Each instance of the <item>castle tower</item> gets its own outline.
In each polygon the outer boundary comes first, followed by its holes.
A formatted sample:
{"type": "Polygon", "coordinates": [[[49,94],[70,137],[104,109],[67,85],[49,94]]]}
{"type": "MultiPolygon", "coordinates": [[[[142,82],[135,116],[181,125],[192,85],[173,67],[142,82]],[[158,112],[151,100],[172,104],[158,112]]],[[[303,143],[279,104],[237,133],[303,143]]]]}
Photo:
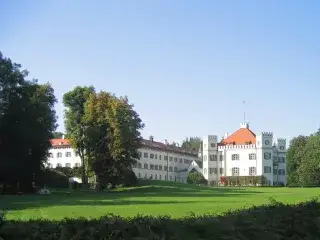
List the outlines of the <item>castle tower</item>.
{"type": "Polygon", "coordinates": [[[257,156],[261,159],[257,159],[257,175],[262,175],[266,177],[267,181],[267,185],[273,185],[273,157],[274,159],[273,152],[273,144],[272,146],[273,140],[273,133],[269,132],[262,132],[261,134],[256,137],[257,152],[258,152],[257,156]]]}
{"type": "Polygon", "coordinates": [[[214,168],[216,168],[216,165],[218,161],[218,137],[215,135],[209,135],[203,138],[203,152],[202,150],[203,156],[202,154],[203,162],[203,174],[205,178],[209,181],[211,181],[215,179],[217,174],[210,172],[214,168]]]}

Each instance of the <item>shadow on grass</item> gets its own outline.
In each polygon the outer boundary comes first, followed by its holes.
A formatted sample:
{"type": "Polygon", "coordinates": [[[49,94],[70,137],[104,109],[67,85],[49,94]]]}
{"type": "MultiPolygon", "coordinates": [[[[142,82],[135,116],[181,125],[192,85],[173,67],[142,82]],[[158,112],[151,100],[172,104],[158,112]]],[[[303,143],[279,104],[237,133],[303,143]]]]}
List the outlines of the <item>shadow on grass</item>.
{"type": "MultiPolygon", "coordinates": [[[[94,206],[92,205],[100,206],[119,205],[123,206],[127,205],[164,204],[181,204],[203,202],[204,204],[204,197],[233,197],[248,196],[258,194],[259,192],[246,189],[228,188],[216,188],[200,187],[192,185],[172,183],[173,182],[162,182],[159,184],[156,180],[152,186],[140,186],[133,188],[126,188],[108,192],[76,191],[59,191],[50,195],[37,195],[15,196],[0,196],[0,209],[7,210],[19,210],[31,208],[38,208],[52,206],[94,206]],[[128,198],[140,198],[138,199],[130,199],[128,198]]],[[[209,198],[207,202],[211,201],[209,198]]]]}
{"type": "Polygon", "coordinates": [[[320,205],[316,200],[296,205],[286,205],[275,202],[269,205],[254,207],[250,209],[231,212],[223,216],[192,216],[181,219],[172,219],[166,216],[162,217],[148,217],[138,216],[134,218],[123,218],[111,215],[95,220],[81,219],[56,221],[38,220],[32,220],[27,222],[19,221],[5,221],[0,228],[0,236],[4,239],[34,239],[35,235],[39,239],[179,239],[183,240],[200,239],[250,239],[254,240],[267,239],[318,239],[320,232],[319,226],[320,210],[320,205]]]}

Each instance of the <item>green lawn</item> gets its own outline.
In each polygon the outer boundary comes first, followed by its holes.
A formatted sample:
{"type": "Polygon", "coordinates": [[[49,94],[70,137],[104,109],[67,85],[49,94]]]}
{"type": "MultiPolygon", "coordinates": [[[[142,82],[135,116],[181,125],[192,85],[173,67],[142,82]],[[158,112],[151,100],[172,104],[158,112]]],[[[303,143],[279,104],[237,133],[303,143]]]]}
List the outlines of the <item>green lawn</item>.
{"type": "Polygon", "coordinates": [[[222,213],[231,209],[235,209],[268,203],[270,197],[285,203],[296,203],[310,199],[319,196],[320,192],[320,188],[207,188],[167,182],[165,183],[155,181],[151,184],[139,187],[122,189],[111,192],[96,193],[94,192],[79,192],[57,191],[49,195],[4,196],[0,196],[0,209],[7,211],[7,218],[24,220],[37,218],[54,219],[85,217],[90,218],[98,217],[112,213],[116,215],[127,216],[134,216],[138,214],[155,216],[168,214],[175,218],[188,215],[192,212],[196,214],[217,214],[222,213]]]}

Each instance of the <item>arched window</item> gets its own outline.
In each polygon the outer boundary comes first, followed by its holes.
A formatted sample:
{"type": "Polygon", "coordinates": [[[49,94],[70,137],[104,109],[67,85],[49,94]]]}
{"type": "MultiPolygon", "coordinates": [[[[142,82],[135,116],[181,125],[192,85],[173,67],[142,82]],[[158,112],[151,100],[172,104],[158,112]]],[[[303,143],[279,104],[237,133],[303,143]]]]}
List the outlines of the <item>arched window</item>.
{"type": "Polygon", "coordinates": [[[157,180],[157,174],[155,174],[155,180],[157,180]]]}
{"type": "Polygon", "coordinates": [[[159,180],[162,180],[161,173],[159,176],[159,180]]]}

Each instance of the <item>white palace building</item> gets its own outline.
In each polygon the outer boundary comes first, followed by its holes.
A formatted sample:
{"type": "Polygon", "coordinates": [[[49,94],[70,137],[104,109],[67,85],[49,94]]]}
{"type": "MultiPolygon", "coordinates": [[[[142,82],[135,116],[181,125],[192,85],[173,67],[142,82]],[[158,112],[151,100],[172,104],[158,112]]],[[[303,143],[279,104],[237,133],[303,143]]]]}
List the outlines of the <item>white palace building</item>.
{"type": "MultiPolygon", "coordinates": [[[[134,165],[133,170],[138,178],[186,182],[188,174],[195,171],[202,173],[205,178],[211,183],[218,184],[221,176],[265,176],[269,185],[286,184],[286,140],[281,138],[274,139],[272,132],[263,132],[258,135],[251,131],[247,123],[241,123],[240,128],[232,134],[226,134],[220,141],[216,135],[208,135],[203,138],[202,145],[200,149],[193,151],[188,151],[180,147],[174,147],[169,145],[166,141],[163,143],[154,141],[153,138],[146,140],[142,140],[142,146],[139,150],[140,157],[134,165]]],[[[51,139],[52,147],[50,151],[48,162],[48,167],[55,167],[59,166],[68,167],[75,167],[80,166],[81,162],[79,157],[71,147],[70,142],[66,139],[51,139]]]]}

